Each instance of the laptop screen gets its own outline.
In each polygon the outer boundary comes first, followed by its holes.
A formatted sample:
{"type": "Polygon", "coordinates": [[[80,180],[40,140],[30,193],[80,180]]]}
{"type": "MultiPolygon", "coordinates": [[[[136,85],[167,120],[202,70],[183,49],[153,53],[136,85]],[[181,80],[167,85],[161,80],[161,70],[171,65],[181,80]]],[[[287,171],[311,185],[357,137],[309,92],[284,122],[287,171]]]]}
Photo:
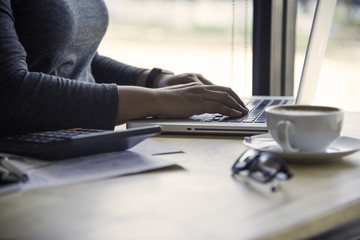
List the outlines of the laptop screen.
{"type": "Polygon", "coordinates": [[[304,62],[303,70],[301,76],[300,83],[296,100],[296,104],[312,104],[315,98],[322,64],[328,40],[336,4],[337,0],[318,0],[315,12],[311,30],[308,44],[304,62]]]}

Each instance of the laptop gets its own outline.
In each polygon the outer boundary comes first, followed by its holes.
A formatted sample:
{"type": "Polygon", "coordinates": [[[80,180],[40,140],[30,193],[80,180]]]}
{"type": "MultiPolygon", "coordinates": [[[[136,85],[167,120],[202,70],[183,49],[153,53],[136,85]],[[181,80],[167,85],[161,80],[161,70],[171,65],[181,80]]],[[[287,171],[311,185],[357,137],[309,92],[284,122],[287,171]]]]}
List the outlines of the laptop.
{"type": "Polygon", "coordinates": [[[141,127],[145,126],[158,125],[162,126],[162,133],[181,134],[241,135],[250,135],[263,133],[268,131],[266,121],[265,108],[275,105],[294,104],[312,104],[315,98],[321,67],[325,52],[329,35],[334,12],[336,4],[336,0],[318,0],[316,7],[306,53],[298,91],[296,98],[295,97],[275,96],[256,96],[242,99],[249,110],[249,114],[241,118],[234,119],[218,114],[206,114],[198,115],[185,119],[162,119],[150,118],[128,121],[127,128],[141,127]]]}

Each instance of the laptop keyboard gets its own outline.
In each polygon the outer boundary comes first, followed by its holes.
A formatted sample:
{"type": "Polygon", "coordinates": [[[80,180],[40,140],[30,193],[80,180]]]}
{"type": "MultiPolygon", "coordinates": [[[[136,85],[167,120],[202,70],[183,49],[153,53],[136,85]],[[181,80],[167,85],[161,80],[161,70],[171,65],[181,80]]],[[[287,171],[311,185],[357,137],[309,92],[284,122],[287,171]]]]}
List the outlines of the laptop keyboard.
{"type": "Polygon", "coordinates": [[[266,114],[265,109],[268,107],[276,105],[283,105],[290,104],[294,101],[290,100],[283,100],[279,99],[269,100],[258,99],[254,99],[249,102],[246,105],[249,110],[249,112],[246,116],[239,118],[233,118],[219,114],[214,114],[208,115],[210,116],[204,120],[207,122],[224,122],[245,123],[266,123],[266,114]]]}

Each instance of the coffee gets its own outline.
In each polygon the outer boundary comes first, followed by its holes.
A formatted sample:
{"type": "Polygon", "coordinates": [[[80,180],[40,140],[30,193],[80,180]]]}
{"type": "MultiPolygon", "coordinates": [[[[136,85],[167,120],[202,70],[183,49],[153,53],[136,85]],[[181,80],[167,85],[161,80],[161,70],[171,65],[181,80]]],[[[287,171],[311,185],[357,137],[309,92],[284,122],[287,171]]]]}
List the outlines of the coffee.
{"type": "Polygon", "coordinates": [[[278,114],[297,115],[317,115],[328,114],[332,112],[336,113],[337,111],[338,113],[339,109],[330,107],[325,107],[319,106],[321,107],[307,106],[300,106],[300,105],[296,107],[292,106],[284,106],[280,108],[274,109],[273,112],[278,114]]]}
{"type": "Polygon", "coordinates": [[[326,151],[326,148],[340,136],[343,120],[343,111],[338,108],[320,106],[300,105],[286,106],[273,106],[266,109],[267,122],[270,134],[282,148],[286,152],[321,152],[326,151]]]}

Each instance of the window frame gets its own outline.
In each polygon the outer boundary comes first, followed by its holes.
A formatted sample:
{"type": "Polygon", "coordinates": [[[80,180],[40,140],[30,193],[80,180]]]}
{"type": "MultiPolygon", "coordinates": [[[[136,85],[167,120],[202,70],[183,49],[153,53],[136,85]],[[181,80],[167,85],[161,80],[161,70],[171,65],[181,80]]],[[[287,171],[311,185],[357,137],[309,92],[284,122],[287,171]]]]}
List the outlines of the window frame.
{"type": "Polygon", "coordinates": [[[294,80],[295,50],[297,0],[253,0],[254,7],[253,20],[253,88],[252,95],[281,96],[293,96],[294,80]]]}

